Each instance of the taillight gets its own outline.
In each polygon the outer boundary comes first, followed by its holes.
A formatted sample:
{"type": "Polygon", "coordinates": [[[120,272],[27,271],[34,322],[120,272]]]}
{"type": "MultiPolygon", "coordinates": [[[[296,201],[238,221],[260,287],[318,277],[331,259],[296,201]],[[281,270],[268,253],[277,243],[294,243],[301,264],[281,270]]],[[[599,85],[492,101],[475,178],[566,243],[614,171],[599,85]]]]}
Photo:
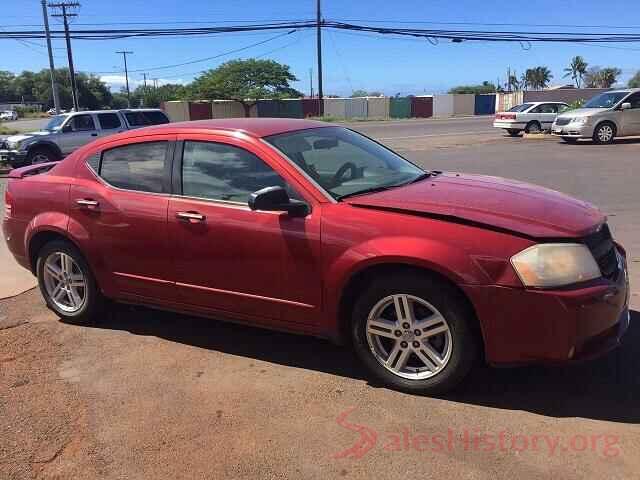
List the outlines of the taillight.
{"type": "Polygon", "coordinates": [[[6,191],[5,192],[5,218],[9,219],[12,215],[13,209],[13,199],[8,190],[6,191]]]}

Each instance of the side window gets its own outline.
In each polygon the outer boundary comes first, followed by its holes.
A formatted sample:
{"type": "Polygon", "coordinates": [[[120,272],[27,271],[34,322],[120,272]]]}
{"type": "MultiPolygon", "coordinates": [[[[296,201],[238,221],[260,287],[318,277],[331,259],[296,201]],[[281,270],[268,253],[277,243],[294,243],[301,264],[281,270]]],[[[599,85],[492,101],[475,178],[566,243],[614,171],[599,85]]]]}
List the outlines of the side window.
{"type": "Polygon", "coordinates": [[[148,111],[144,112],[144,116],[148,119],[148,124],[152,125],[156,125],[170,123],[168,118],[163,112],[159,111],[148,111]]]}
{"type": "Polygon", "coordinates": [[[531,113],[556,113],[557,111],[557,106],[553,104],[541,104],[531,110],[531,113]]]}
{"type": "Polygon", "coordinates": [[[115,113],[99,113],[98,116],[98,120],[102,129],[115,129],[121,127],[121,122],[119,116],[115,113]]]}
{"type": "Polygon", "coordinates": [[[263,161],[253,154],[243,149],[233,146],[219,143],[192,141],[186,141],[184,145],[182,165],[182,189],[185,196],[228,201],[246,203],[251,193],[269,186],[281,186],[287,189],[292,198],[300,198],[286,183],[282,177],[263,161]]]}
{"type": "Polygon", "coordinates": [[[640,108],[640,93],[635,93],[627,98],[627,99],[623,101],[626,102],[631,103],[631,108],[634,109],[640,108]]]}
{"type": "Polygon", "coordinates": [[[94,172],[99,173],[100,161],[100,153],[96,153],[87,159],[86,162],[88,165],[94,172]]]}
{"type": "Polygon", "coordinates": [[[168,142],[149,142],[128,145],[114,148],[103,152],[99,175],[109,184],[119,188],[145,192],[160,193],[164,192],[166,166],[168,161],[167,156],[168,142]]]}
{"type": "Polygon", "coordinates": [[[558,113],[561,113],[569,109],[569,106],[565,104],[559,104],[558,107],[558,113]]]}
{"type": "Polygon", "coordinates": [[[73,117],[72,122],[72,127],[74,131],[88,131],[95,130],[95,125],[92,116],[87,114],[82,115],[77,115],[73,117]]]}

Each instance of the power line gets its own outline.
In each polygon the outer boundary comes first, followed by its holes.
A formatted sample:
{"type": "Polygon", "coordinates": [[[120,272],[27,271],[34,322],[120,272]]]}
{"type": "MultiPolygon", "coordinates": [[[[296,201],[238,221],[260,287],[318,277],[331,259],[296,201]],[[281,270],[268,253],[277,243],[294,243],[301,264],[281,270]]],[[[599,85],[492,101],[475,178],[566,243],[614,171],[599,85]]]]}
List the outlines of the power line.
{"type": "MultiPolygon", "coordinates": [[[[296,30],[294,30],[280,34],[258,42],[231,50],[212,56],[188,61],[176,64],[166,65],[151,67],[146,67],[134,70],[131,70],[132,73],[145,72],[158,70],[169,69],[192,64],[203,62],[219,58],[231,54],[246,50],[269,42],[293,33],[296,30]]],[[[92,72],[98,74],[115,74],[121,72],[115,71],[110,71],[106,72],[92,72]]]]}

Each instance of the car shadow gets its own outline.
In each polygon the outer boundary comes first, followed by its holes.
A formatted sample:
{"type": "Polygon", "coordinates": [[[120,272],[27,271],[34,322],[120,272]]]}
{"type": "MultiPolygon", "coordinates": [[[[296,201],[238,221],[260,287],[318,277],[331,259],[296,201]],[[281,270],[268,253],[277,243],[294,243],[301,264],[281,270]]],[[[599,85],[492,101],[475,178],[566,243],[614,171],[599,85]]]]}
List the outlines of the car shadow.
{"type": "Polygon", "coordinates": [[[616,138],[611,144],[597,145],[593,140],[589,139],[582,139],[576,142],[572,143],[566,142],[558,138],[558,144],[563,145],[569,147],[574,147],[578,145],[586,145],[606,148],[612,145],[617,145],[636,144],[640,143],[640,137],[622,137],[620,138],[616,138]]]}
{"type": "MultiPolygon", "coordinates": [[[[552,417],[578,417],[627,423],[640,423],[640,411],[637,401],[640,396],[640,369],[635,368],[640,353],[640,312],[631,311],[631,324],[620,348],[596,360],[571,366],[557,367],[534,366],[510,368],[494,368],[478,365],[460,388],[440,398],[450,401],[510,410],[521,410],[552,417]]],[[[368,378],[351,349],[337,346],[323,340],[201,318],[158,311],[141,307],[131,307],[120,305],[115,307],[112,313],[91,327],[129,331],[135,335],[154,336],[170,341],[278,364],[313,370],[355,379],[368,378]]],[[[372,387],[385,388],[380,383],[368,381],[372,387]]]]}

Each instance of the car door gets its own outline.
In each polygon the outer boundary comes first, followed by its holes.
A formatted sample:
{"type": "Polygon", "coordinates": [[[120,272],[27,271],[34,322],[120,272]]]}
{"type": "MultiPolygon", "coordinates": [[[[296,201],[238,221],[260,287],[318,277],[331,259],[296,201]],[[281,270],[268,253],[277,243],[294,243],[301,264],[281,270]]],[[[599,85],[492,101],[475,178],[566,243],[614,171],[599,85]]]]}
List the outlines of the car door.
{"type": "Polygon", "coordinates": [[[320,207],[296,185],[300,181],[278,162],[274,152],[267,153],[253,144],[234,137],[204,135],[178,137],[174,175],[174,195],[170,200],[168,218],[170,234],[175,250],[176,285],[184,303],[260,323],[275,324],[286,322],[313,324],[317,322],[321,305],[320,231],[320,207]],[[269,186],[283,186],[296,198],[306,201],[311,207],[311,213],[303,218],[294,218],[283,212],[251,211],[246,202],[252,192],[269,186]]]}
{"type": "Polygon", "coordinates": [[[548,103],[544,103],[539,105],[530,111],[533,114],[535,114],[535,119],[539,121],[544,131],[545,130],[550,129],[553,122],[557,114],[558,109],[557,104],[548,103]]]}
{"type": "Polygon", "coordinates": [[[78,148],[90,142],[98,137],[98,131],[92,114],[78,114],[72,116],[64,125],[59,136],[58,144],[63,154],[66,155],[74,151],[78,148]]]}
{"type": "Polygon", "coordinates": [[[640,91],[629,96],[623,103],[630,103],[632,108],[620,112],[622,117],[623,135],[628,136],[640,135],[640,91]]]}
{"type": "Polygon", "coordinates": [[[99,276],[99,285],[119,298],[132,298],[137,301],[149,300],[153,303],[162,303],[174,300],[172,265],[168,238],[167,211],[170,194],[170,175],[174,136],[162,135],[150,135],[136,138],[134,143],[129,139],[108,144],[77,166],[77,180],[70,191],[71,219],[69,229],[75,232],[74,236],[84,243],[81,247],[93,261],[99,276]]]}
{"type": "Polygon", "coordinates": [[[114,112],[97,113],[96,115],[100,129],[98,131],[98,136],[102,137],[121,132],[125,130],[122,120],[119,114],[114,112]]]}

